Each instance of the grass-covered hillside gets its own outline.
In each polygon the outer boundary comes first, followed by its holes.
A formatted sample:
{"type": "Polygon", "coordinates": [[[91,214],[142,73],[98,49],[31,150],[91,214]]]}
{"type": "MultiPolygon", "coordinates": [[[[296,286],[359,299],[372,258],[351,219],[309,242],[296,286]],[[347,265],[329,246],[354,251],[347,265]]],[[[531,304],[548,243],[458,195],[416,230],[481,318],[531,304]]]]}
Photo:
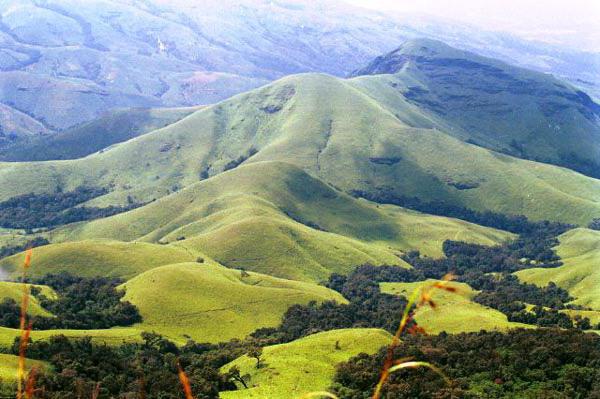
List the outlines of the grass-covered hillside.
{"type": "MultiPolygon", "coordinates": [[[[130,243],[106,240],[85,240],[53,244],[40,247],[35,249],[35,261],[33,265],[28,271],[28,275],[34,277],[40,277],[50,273],[66,272],[74,275],[86,277],[102,276],[107,277],[129,278],[155,267],[182,262],[195,261],[198,256],[182,248],[139,242],[130,243]]],[[[0,260],[0,268],[14,278],[18,278],[22,272],[21,266],[24,259],[24,254],[20,253],[4,259],[0,260]]]]}
{"type": "MultiPolygon", "coordinates": [[[[559,237],[560,244],[555,248],[564,263],[561,267],[549,269],[530,269],[521,271],[516,274],[522,280],[544,286],[551,280],[561,287],[568,290],[574,299],[573,303],[600,311],[600,231],[581,228],[568,231],[559,237]]],[[[592,315],[593,320],[598,318],[592,315]]]]}
{"type": "MultiPolygon", "coordinates": [[[[228,267],[243,268],[280,277],[311,281],[324,281],[332,272],[347,273],[360,264],[405,264],[398,256],[405,251],[419,249],[424,255],[442,257],[442,242],[447,239],[460,240],[488,245],[498,244],[511,238],[511,234],[454,219],[422,214],[393,206],[381,206],[351,197],[312,177],[293,165],[277,162],[262,162],[245,165],[196,184],[140,208],[108,218],[67,226],[50,233],[51,240],[68,242],[39,248],[38,271],[59,267],[79,274],[77,267],[92,273],[127,276],[160,263],[194,260],[204,253],[228,267]],[[130,244],[96,241],[107,238],[124,241],[145,241],[130,244]],[[80,251],[77,243],[67,243],[82,240],[80,251]]],[[[16,255],[0,262],[5,271],[17,271],[24,255],[16,255]]]]}
{"type": "MultiPolygon", "coordinates": [[[[83,185],[100,186],[111,192],[89,203],[98,206],[151,201],[243,163],[272,160],[291,163],[345,191],[360,191],[374,197],[382,195],[417,197],[425,201],[442,200],[454,205],[483,210],[526,215],[533,219],[549,219],[584,224],[599,213],[600,182],[566,169],[500,154],[462,140],[424,111],[406,100],[398,99],[398,106],[393,112],[383,100],[377,102],[358,79],[347,81],[324,75],[308,74],[288,77],[267,86],[195,112],[183,120],[78,160],[22,163],[0,163],[0,200],[31,192],[53,192],[59,188],[66,192],[83,185]]],[[[388,74],[368,79],[390,80],[388,74]]]]}
{"type": "Polygon", "coordinates": [[[305,304],[311,301],[335,300],[340,303],[347,302],[339,293],[319,285],[276,278],[266,275],[227,269],[210,260],[203,263],[188,263],[171,265],[153,269],[126,282],[123,287],[127,291],[124,298],[138,307],[143,318],[142,324],[135,326],[140,330],[158,332],[173,340],[184,343],[190,338],[198,342],[222,342],[234,338],[242,338],[259,328],[277,326],[286,310],[293,304],[305,304]]]}
{"type": "Polygon", "coordinates": [[[372,97],[385,103],[390,112],[402,111],[405,104],[398,99],[406,100],[427,114],[446,132],[463,140],[522,158],[539,160],[572,168],[596,177],[600,177],[600,107],[585,93],[549,75],[512,66],[502,62],[455,49],[441,42],[430,40],[415,40],[404,43],[399,49],[376,59],[363,69],[357,71],[354,75],[373,75],[388,74],[385,82],[367,77],[356,79],[356,83],[367,90],[372,97]]]}
{"type": "MultiPolygon", "coordinates": [[[[428,306],[422,307],[415,312],[415,321],[430,334],[437,334],[443,331],[448,333],[475,332],[482,330],[492,331],[497,330],[504,331],[514,328],[528,327],[521,323],[509,322],[506,315],[499,311],[482,305],[471,299],[478,293],[466,283],[449,282],[448,286],[456,290],[452,292],[441,290],[430,290],[431,297],[435,304],[435,308],[428,306]]],[[[436,279],[413,283],[381,283],[381,290],[385,293],[409,297],[415,289],[426,289],[434,284],[436,279]]]]}
{"type": "Polygon", "coordinates": [[[286,344],[264,347],[262,359],[263,365],[257,369],[255,359],[244,356],[222,367],[224,372],[235,366],[239,367],[241,375],[250,374],[247,390],[240,385],[239,390],[221,392],[220,397],[224,399],[259,398],[298,398],[307,393],[326,390],[332,382],[335,371],[335,364],[345,361],[360,353],[373,353],[390,342],[391,338],[390,334],[382,330],[374,329],[342,329],[314,334],[286,344]]]}
{"type": "Polygon", "coordinates": [[[195,108],[135,109],[119,110],[112,112],[92,121],[55,134],[48,134],[20,141],[5,148],[0,147],[0,161],[36,161],[70,159],[80,158],[115,144],[163,127],[183,118],[199,108],[195,108]]]}

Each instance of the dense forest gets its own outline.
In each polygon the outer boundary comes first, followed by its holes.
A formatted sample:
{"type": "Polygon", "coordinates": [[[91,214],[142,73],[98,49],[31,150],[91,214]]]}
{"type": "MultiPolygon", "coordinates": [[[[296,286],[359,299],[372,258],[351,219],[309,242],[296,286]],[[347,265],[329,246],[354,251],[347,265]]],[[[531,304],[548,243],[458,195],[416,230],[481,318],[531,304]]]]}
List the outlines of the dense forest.
{"type": "Polygon", "coordinates": [[[51,194],[26,194],[14,197],[0,203],[0,227],[31,230],[35,228],[54,227],[70,223],[106,217],[132,209],[141,205],[130,200],[128,206],[111,206],[103,208],[84,206],[78,206],[97,197],[107,194],[107,189],[81,186],[72,191],[64,192],[60,189],[51,194]]]}
{"type": "MultiPolygon", "coordinates": [[[[392,374],[384,386],[383,397],[392,399],[449,398],[600,398],[600,336],[571,330],[543,329],[526,330],[520,329],[506,333],[492,332],[466,333],[451,335],[442,333],[436,336],[407,336],[394,351],[395,358],[409,358],[429,362],[439,367],[451,381],[449,385],[439,376],[426,369],[400,371],[392,374]]],[[[383,349],[374,355],[361,354],[337,366],[333,390],[343,399],[367,399],[377,383],[387,350],[383,349]]]]}
{"type": "MultiPolygon", "coordinates": [[[[53,317],[39,316],[34,316],[30,318],[33,330],[62,329],[103,329],[118,326],[128,326],[141,321],[141,317],[136,307],[129,302],[121,300],[126,292],[116,289],[123,281],[101,277],[91,278],[76,277],[66,273],[50,274],[31,282],[37,285],[45,285],[53,288],[58,298],[46,298],[37,287],[32,286],[31,291],[32,296],[36,298],[42,307],[51,313],[53,317]]],[[[19,328],[21,305],[9,298],[5,298],[0,304],[0,326],[12,328],[19,328]]]]}

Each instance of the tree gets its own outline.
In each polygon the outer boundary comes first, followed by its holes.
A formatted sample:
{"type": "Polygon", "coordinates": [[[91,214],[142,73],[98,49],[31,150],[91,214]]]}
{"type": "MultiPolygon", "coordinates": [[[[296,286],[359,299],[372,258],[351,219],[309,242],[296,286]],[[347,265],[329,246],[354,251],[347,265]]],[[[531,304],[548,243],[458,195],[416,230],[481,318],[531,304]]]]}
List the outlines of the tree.
{"type": "Polygon", "coordinates": [[[233,381],[241,383],[244,387],[245,389],[249,389],[247,383],[251,378],[250,374],[246,374],[242,375],[238,366],[234,366],[229,369],[229,370],[226,376],[228,380],[233,380],[233,381]]]}
{"type": "Polygon", "coordinates": [[[255,346],[250,347],[250,348],[247,353],[249,357],[256,359],[257,363],[256,362],[256,367],[257,369],[261,367],[261,360],[263,352],[263,351],[262,347],[254,345],[255,346]]]}

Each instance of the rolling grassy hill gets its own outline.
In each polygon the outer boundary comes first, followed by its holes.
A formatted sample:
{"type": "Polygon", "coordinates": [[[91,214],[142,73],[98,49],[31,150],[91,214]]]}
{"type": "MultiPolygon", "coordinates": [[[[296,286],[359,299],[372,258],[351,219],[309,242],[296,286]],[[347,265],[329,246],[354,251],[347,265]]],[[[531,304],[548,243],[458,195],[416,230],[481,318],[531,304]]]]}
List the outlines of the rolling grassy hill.
{"type": "MultiPolygon", "coordinates": [[[[434,310],[428,306],[418,309],[415,314],[415,319],[422,328],[429,334],[438,334],[443,331],[450,333],[471,332],[499,330],[522,327],[527,328],[532,326],[520,323],[509,322],[506,315],[497,310],[481,305],[471,300],[478,293],[465,283],[449,282],[449,286],[456,288],[456,293],[437,289],[431,291],[431,296],[437,306],[434,310]]],[[[425,287],[432,284],[437,280],[428,280],[423,282],[407,283],[380,283],[381,290],[385,293],[408,297],[415,289],[425,287]]]]}
{"type": "Polygon", "coordinates": [[[562,259],[564,265],[558,268],[546,269],[530,269],[517,272],[516,274],[521,280],[543,286],[552,281],[569,292],[575,299],[573,303],[591,308],[596,310],[600,310],[600,255],[600,231],[581,228],[568,231],[559,237],[560,244],[555,249],[557,253],[562,259]]]}
{"type": "Polygon", "coordinates": [[[324,287],[314,284],[280,279],[261,274],[242,272],[225,268],[209,260],[204,263],[188,263],[165,266],[153,269],[135,277],[122,285],[126,292],[124,299],[130,301],[138,307],[144,321],[136,327],[141,330],[158,332],[178,342],[185,342],[189,337],[199,342],[220,342],[235,338],[243,338],[260,327],[274,327],[278,325],[285,311],[293,304],[305,304],[311,301],[335,300],[344,304],[345,300],[339,293],[324,287]]]}
{"type": "Polygon", "coordinates": [[[264,366],[258,369],[255,368],[256,360],[244,356],[222,367],[221,371],[226,372],[233,366],[239,366],[242,375],[247,373],[251,375],[248,389],[241,388],[237,391],[221,392],[220,397],[224,399],[253,398],[274,398],[287,399],[300,398],[304,393],[326,390],[331,383],[335,370],[335,365],[361,353],[373,353],[382,347],[390,343],[392,337],[387,332],[377,329],[345,329],[323,332],[308,336],[286,344],[265,347],[263,351],[264,366]],[[335,349],[338,344],[340,349],[335,349]]]}
{"type": "MultiPolygon", "coordinates": [[[[17,304],[21,303],[23,295],[23,285],[19,283],[4,281],[0,281],[0,302],[5,298],[13,299],[17,304]]],[[[42,308],[35,297],[31,295],[29,304],[28,313],[32,315],[50,316],[49,312],[42,308]]],[[[47,286],[39,285],[34,286],[40,289],[42,294],[48,298],[55,298],[56,294],[53,289],[47,286]]]]}
{"type": "MultiPolygon", "coordinates": [[[[424,254],[437,257],[442,256],[442,242],[447,239],[457,239],[489,245],[495,244],[511,238],[511,234],[448,218],[426,215],[393,206],[381,206],[362,200],[355,199],[312,177],[293,165],[276,162],[262,162],[245,165],[196,184],[135,210],[108,218],[64,227],[52,233],[52,239],[62,241],[90,240],[108,238],[125,241],[137,240],[168,245],[150,247],[153,251],[168,247],[173,251],[188,248],[195,257],[197,252],[205,253],[226,266],[247,269],[280,277],[317,282],[326,279],[331,272],[347,273],[357,266],[365,263],[405,265],[397,254],[412,249],[419,249],[424,254]]],[[[42,262],[47,251],[59,254],[66,248],[65,257],[76,257],[80,265],[84,265],[85,257],[77,254],[77,245],[61,244],[65,247],[48,246],[39,249],[42,262]]],[[[8,270],[15,270],[22,260],[18,255],[0,262],[8,270]]],[[[114,252],[115,263],[121,265],[128,256],[114,252]]],[[[57,256],[56,264],[62,263],[57,256]]],[[[38,270],[44,270],[43,264],[38,270]]]]}
{"type": "Polygon", "coordinates": [[[163,127],[183,118],[199,108],[195,108],[147,109],[131,109],[114,111],[92,121],[52,135],[37,136],[26,141],[21,139],[17,144],[0,149],[0,161],[36,161],[70,159],[80,158],[115,144],[163,127]]]}
{"type": "Polygon", "coordinates": [[[455,49],[441,42],[422,39],[407,42],[395,51],[377,58],[364,68],[355,72],[355,76],[388,74],[388,81],[359,78],[357,83],[368,90],[370,96],[378,100],[383,99],[391,113],[405,108],[405,100],[415,105],[434,120],[441,129],[455,137],[522,158],[539,160],[572,168],[600,178],[600,105],[593,102],[587,94],[549,75],[512,66],[502,62],[455,49]],[[395,91],[403,95],[389,95],[395,91]]]}
{"type": "MultiPolygon", "coordinates": [[[[5,354],[0,354],[0,381],[5,382],[17,382],[17,371],[19,358],[17,356],[5,354]]],[[[28,360],[26,362],[26,370],[30,371],[32,367],[40,368],[49,368],[50,366],[46,363],[40,361],[28,360]]]]}
{"type": "MultiPolygon", "coordinates": [[[[104,240],[85,240],[87,241],[67,242],[39,247],[34,249],[32,265],[28,271],[28,276],[40,277],[50,273],[66,272],[85,277],[103,276],[108,277],[129,278],[152,268],[169,264],[196,260],[197,256],[182,248],[139,242],[132,243],[104,240]]],[[[24,255],[23,253],[0,260],[0,268],[15,278],[20,276],[24,255]]]]}
{"type": "MultiPolygon", "coordinates": [[[[235,97],[222,103],[202,109],[178,122],[79,160],[36,163],[0,163],[0,200],[31,192],[53,192],[58,186],[66,192],[84,184],[105,187],[110,193],[88,203],[97,206],[127,203],[128,199],[143,202],[162,197],[207,177],[216,175],[241,163],[276,160],[292,163],[326,182],[346,191],[358,190],[375,196],[384,193],[397,196],[417,197],[425,201],[438,200],[475,209],[526,215],[534,220],[547,219],[584,224],[600,213],[600,181],[555,166],[527,161],[490,151],[457,138],[427,112],[401,98],[393,113],[385,102],[374,99],[359,78],[347,81],[324,75],[307,74],[287,77],[268,86],[235,97]]],[[[388,74],[363,79],[389,81],[388,74]]]]}
{"type": "MultiPolygon", "coordinates": [[[[141,334],[143,330],[128,327],[126,328],[119,328],[92,330],[75,330],[65,329],[43,330],[32,330],[31,335],[31,341],[46,340],[53,336],[60,335],[75,339],[78,338],[91,337],[93,341],[109,345],[118,345],[129,342],[136,342],[141,341],[141,334]]],[[[20,330],[0,327],[0,346],[9,347],[13,344],[15,338],[20,337],[21,333],[20,330]]],[[[183,344],[186,342],[179,342],[178,343],[183,344]]]]}

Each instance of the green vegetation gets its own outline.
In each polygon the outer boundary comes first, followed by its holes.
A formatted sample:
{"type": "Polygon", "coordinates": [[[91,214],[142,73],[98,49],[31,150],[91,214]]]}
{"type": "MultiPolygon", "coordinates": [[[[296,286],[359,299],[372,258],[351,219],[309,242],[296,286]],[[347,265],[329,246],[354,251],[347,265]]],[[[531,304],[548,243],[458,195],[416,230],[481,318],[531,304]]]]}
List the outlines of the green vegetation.
{"type": "MultiPolygon", "coordinates": [[[[28,271],[28,275],[32,277],[42,277],[47,274],[64,272],[83,277],[92,277],[99,276],[108,277],[129,278],[158,266],[174,263],[196,260],[197,256],[182,248],[139,242],[130,243],[106,240],[86,240],[48,245],[34,249],[34,255],[32,267],[28,271]]],[[[24,254],[22,253],[0,260],[0,269],[10,274],[13,279],[21,276],[24,254]]]]}
{"type": "Polygon", "coordinates": [[[559,237],[560,244],[555,249],[565,264],[561,267],[549,269],[541,269],[537,268],[520,271],[515,274],[522,280],[542,286],[552,281],[569,292],[575,299],[572,303],[591,308],[595,310],[600,310],[600,270],[598,266],[600,259],[600,231],[580,228],[566,232],[559,237]]]}
{"type": "MultiPolygon", "coordinates": [[[[435,309],[428,306],[417,309],[414,316],[417,323],[429,334],[437,334],[443,331],[448,333],[475,332],[482,330],[492,331],[494,330],[505,331],[511,328],[528,327],[526,324],[509,322],[506,315],[499,311],[482,305],[472,300],[478,292],[466,283],[451,282],[447,285],[457,291],[453,292],[436,289],[431,292],[432,299],[436,305],[435,309]]],[[[406,297],[410,296],[414,289],[430,286],[439,280],[430,279],[425,281],[407,283],[393,282],[381,283],[381,289],[383,293],[399,295],[406,297]]]]}
{"type": "MultiPolygon", "coordinates": [[[[0,164],[0,201],[26,193],[54,192],[58,184],[67,192],[89,181],[111,192],[90,202],[86,206],[126,205],[129,199],[139,204],[160,198],[208,177],[221,173],[233,161],[247,158],[241,165],[267,160],[288,162],[345,191],[357,190],[374,194],[385,192],[428,200],[436,199],[478,210],[491,210],[502,213],[523,214],[534,220],[546,219],[585,224],[600,212],[600,206],[596,200],[600,194],[600,183],[596,180],[562,168],[511,157],[465,142],[450,133],[452,126],[433,122],[426,112],[400,98],[395,108],[375,99],[370,91],[356,80],[347,81],[324,75],[304,74],[284,78],[272,84],[197,111],[182,120],[106,150],[79,160],[0,164]]],[[[366,78],[391,83],[389,74],[366,78]]]]}
{"type": "MultiPolygon", "coordinates": [[[[406,116],[407,102],[418,109],[436,127],[459,139],[521,158],[537,160],[567,167],[595,177],[600,177],[600,125],[597,118],[600,114],[600,106],[594,103],[587,94],[551,76],[512,66],[499,61],[452,48],[439,41],[420,39],[405,42],[400,48],[375,60],[356,74],[377,76],[362,76],[350,81],[382,105],[390,112],[399,114],[399,118],[406,116]]],[[[473,181],[453,182],[467,189],[472,185],[477,185],[477,177],[473,181]]],[[[411,117],[412,127],[422,121],[411,117]]]]}
{"type": "MultiPolygon", "coordinates": [[[[103,344],[107,344],[112,346],[122,344],[125,342],[136,342],[140,340],[140,334],[142,331],[136,328],[129,327],[121,328],[117,328],[98,330],[71,330],[67,329],[31,331],[31,339],[34,341],[46,341],[53,336],[62,335],[71,338],[78,339],[86,337],[91,337],[93,341],[103,344]]],[[[21,333],[18,329],[13,329],[0,327],[0,346],[5,347],[10,347],[16,338],[20,337],[21,333]]]]}
{"type": "Polygon", "coordinates": [[[238,391],[221,392],[220,396],[225,399],[250,398],[296,398],[308,392],[325,390],[331,384],[335,371],[336,364],[360,353],[373,353],[390,342],[391,338],[390,334],[382,330],[376,329],[345,329],[318,333],[302,338],[287,344],[268,346],[263,349],[262,361],[264,365],[257,369],[255,359],[244,356],[222,367],[222,372],[227,372],[231,367],[238,366],[242,375],[250,374],[249,389],[243,389],[240,385],[238,391]]]}
{"type": "Polygon", "coordinates": [[[198,109],[198,107],[189,108],[144,109],[138,108],[114,111],[90,122],[55,134],[36,137],[25,142],[21,141],[14,145],[0,149],[0,161],[37,161],[71,159],[80,158],[113,145],[174,123],[198,109]]]}
{"type": "MultiPolygon", "coordinates": [[[[18,304],[20,304],[23,296],[23,284],[12,282],[0,281],[0,302],[7,298],[14,300],[18,304]]],[[[42,308],[38,300],[33,296],[31,296],[29,306],[29,314],[36,316],[50,316],[49,312],[42,308]]],[[[52,288],[44,285],[32,285],[40,290],[41,294],[48,298],[56,298],[56,294],[52,288]]]]}
{"type": "Polygon", "coordinates": [[[132,211],[108,218],[66,227],[52,233],[55,240],[79,240],[83,238],[109,238],[127,241],[136,240],[165,243],[195,252],[202,251],[227,267],[242,268],[280,277],[317,282],[326,279],[332,271],[346,273],[363,263],[404,265],[398,256],[405,251],[419,248],[424,254],[437,257],[443,255],[441,249],[444,239],[457,239],[493,246],[514,236],[507,233],[448,218],[426,215],[392,206],[381,206],[362,200],[357,200],[338,191],[289,164],[274,162],[262,162],[240,167],[189,187],[162,199],[132,211]]]}
{"type": "MultiPolygon", "coordinates": [[[[17,380],[17,370],[19,358],[18,356],[7,354],[0,354],[0,382],[11,382],[17,380]]],[[[47,363],[39,361],[35,361],[28,359],[26,362],[26,370],[29,370],[33,367],[44,369],[46,369],[49,367],[47,363]]]]}
{"type": "Polygon", "coordinates": [[[125,283],[123,287],[126,291],[125,299],[138,307],[144,321],[135,327],[141,330],[155,331],[175,341],[183,343],[189,338],[202,342],[219,342],[234,338],[242,338],[258,328],[276,326],[288,308],[294,304],[305,304],[311,301],[319,301],[334,300],[341,303],[347,302],[339,293],[315,284],[281,279],[260,274],[228,269],[208,260],[203,263],[188,263],[158,267],[137,276],[125,283]]]}

